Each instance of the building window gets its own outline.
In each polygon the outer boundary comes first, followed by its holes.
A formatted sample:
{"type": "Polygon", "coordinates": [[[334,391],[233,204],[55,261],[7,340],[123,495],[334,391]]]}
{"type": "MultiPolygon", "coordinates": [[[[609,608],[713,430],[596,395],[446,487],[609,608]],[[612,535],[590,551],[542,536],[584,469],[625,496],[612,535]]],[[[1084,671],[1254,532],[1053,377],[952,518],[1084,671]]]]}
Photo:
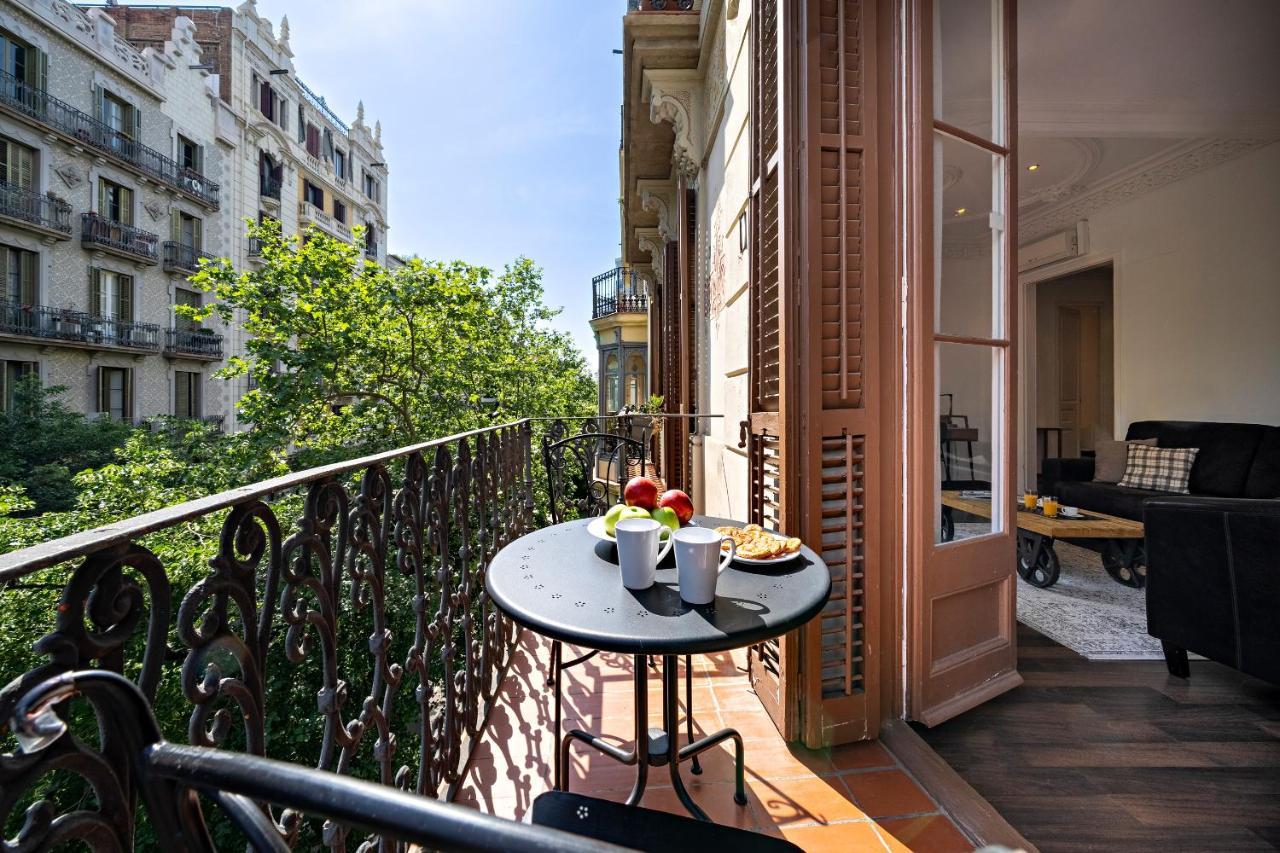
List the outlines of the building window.
{"type": "Polygon", "coordinates": [[[319,187],[308,180],[304,182],[304,200],[322,212],[325,206],[325,198],[323,189],[319,187]]]}
{"type": "Polygon", "coordinates": [[[192,248],[196,253],[202,252],[202,220],[184,211],[176,211],[171,217],[171,239],[183,246],[192,248]]]}
{"type": "Polygon", "coordinates": [[[0,137],[0,181],[25,190],[35,190],[34,178],[35,150],[12,140],[0,137]]]}
{"type": "Polygon", "coordinates": [[[194,420],[201,417],[201,404],[202,374],[198,372],[184,371],[175,371],[174,416],[194,420]]]}
{"type": "Polygon", "coordinates": [[[253,79],[258,108],[262,115],[275,123],[280,110],[281,103],[279,97],[269,82],[254,74],[253,79]]]}
{"type": "Polygon", "coordinates": [[[367,254],[376,256],[378,249],[377,230],[375,226],[371,223],[366,222],[364,238],[365,242],[365,250],[367,254]]]}
{"type": "Polygon", "coordinates": [[[185,169],[201,173],[203,165],[203,151],[201,146],[179,134],[177,138],[178,158],[180,165],[185,169]]]}
{"type": "Polygon", "coordinates": [[[333,204],[333,219],[342,224],[347,224],[347,209],[345,204],[340,201],[335,197],[333,204]]]}
{"type": "Polygon", "coordinates": [[[99,179],[99,189],[98,212],[100,216],[117,223],[128,225],[133,225],[133,197],[132,190],[115,183],[104,178],[99,179]]]}
{"type": "Polygon", "coordinates": [[[283,176],[283,165],[277,163],[267,152],[260,152],[259,172],[260,188],[260,194],[278,200],[280,199],[283,176]]]}
{"type": "Polygon", "coordinates": [[[297,141],[305,145],[307,138],[307,127],[305,107],[299,102],[297,114],[297,141]]]}
{"type": "MultiPolygon", "coordinates": [[[[7,246],[0,246],[0,263],[4,279],[4,298],[9,302],[24,309],[33,306],[37,303],[37,277],[38,255],[34,252],[7,246]]],[[[26,320],[32,319],[27,316],[7,319],[26,320]]]]}
{"type": "Polygon", "coordinates": [[[380,203],[380,186],[379,182],[372,174],[367,171],[363,171],[363,191],[365,196],[376,203],[380,203]]]}
{"type": "Polygon", "coordinates": [[[647,397],[646,391],[647,379],[643,356],[633,354],[627,357],[624,390],[624,404],[629,407],[637,407],[644,403],[647,397]]]}
{"type": "Polygon", "coordinates": [[[140,122],[140,114],[137,108],[118,96],[104,89],[100,89],[101,95],[99,103],[100,115],[100,120],[120,136],[130,139],[137,139],[140,122]]]}
{"type": "Polygon", "coordinates": [[[8,360],[1,363],[3,368],[0,372],[0,411],[8,411],[12,410],[18,385],[26,376],[38,375],[38,362],[8,360]]]}
{"type": "Polygon", "coordinates": [[[97,317],[124,322],[132,322],[133,288],[134,284],[133,277],[112,271],[95,268],[91,270],[90,305],[90,313],[97,317]]]}
{"type": "Polygon", "coordinates": [[[98,411],[107,414],[114,420],[132,420],[132,370],[127,368],[109,367],[99,367],[98,400],[98,411]]]}
{"type": "MultiPolygon", "coordinates": [[[[174,306],[186,306],[191,308],[198,309],[202,307],[202,297],[199,292],[183,288],[175,289],[174,306]]],[[[187,331],[195,331],[201,328],[201,323],[180,315],[175,312],[175,328],[187,331]]]]}
{"type": "Polygon", "coordinates": [[[617,355],[611,353],[606,360],[604,381],[605,387],[605,413],[611,413],[618,411],[621,407],[619,397],[619,361],[617,355]]]}
{"type": "Polygon", "coordinates": [[[321,138],[320,129],[314,125],[309,123],[306,125],[305,146],[308,154],[319,159],[321,148],[321,138]]]}
{"type": "MultiPolygon", "coordinates": [[[[43,52],[6,31],[0,30],[0,65],[3,71],[19,82],[36,89],[44,89],[46,58],[43,52]]],[[[23,98],[29,105],[33,105],[35,99],[28,96],[23,98]]]]}
{"type": "Polygon", "coordinates": [[[346,153],[340,149],[335,148],[333,154],[333,165],[335,173],[341,180],[347,178],[347,162],[346,153]]]}

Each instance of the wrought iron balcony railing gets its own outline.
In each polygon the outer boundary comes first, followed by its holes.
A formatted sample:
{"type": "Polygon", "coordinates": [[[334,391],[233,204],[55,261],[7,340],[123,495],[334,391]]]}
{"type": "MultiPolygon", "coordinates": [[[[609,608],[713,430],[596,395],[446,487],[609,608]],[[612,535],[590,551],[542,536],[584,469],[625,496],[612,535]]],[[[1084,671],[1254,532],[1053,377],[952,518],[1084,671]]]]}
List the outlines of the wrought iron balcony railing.
{"type": "MultiPolygon", "coordinates": [[[[639,469],[648,473],[645,458],[661,414],[616,418],[526,419],[257,482],[0,556],[0,596],[20,594],[36,629],[24,654],[0,658],[0,719],[12,721],[17,703],[32,687],[64,672],[93,669],[126,673],[152,704],[162,695],[169,725],[198,746],[265,754],[309,731],[305,749],[319,768],[375,780],[422,797],[448,799],[456,793],[500,689],[518,636],[517,627],[492,605],[485,590],[485,570],[500,548],[552,519],[551,491],[560,517],[617,493],[590,487],[602,457],[568,449],[565,438],[629,465],[614,472],[629,477],[632,455],[616,451],[639,446],[639,469]],[[589,488],[549,491],[551,480],[589,488]]],[[[0,820],[10,818],[16,849],[35,848],[52,821],[64,827],[59,841],[80,841],[94,849],[132,849],[140,780],[120,731],[107,725],[99,735],[91,713],[75,714],[67,703],[58,711],[75,735],[28,754],[0,751],[0,820]],[[66,768],[88,768],[68,787],[47,785],[50,774],[66,768]],[[18,803],[38,820],[12,820],[18,803]]],[[[344,824],[281,818],[279,847],[353,849],[368,840],[344,824]]],[[[399,849],[388,839],[366,849],[399,849]]]]}
{"type": "Polygon", "coordinates": [[[282,182],[280,179],[260,177],[260,195],[263,197],[273,199],[277,202],[281,200],[282,194],[282,182]]]}
{"type": "Polygon", "coordinates": [[[95,213],[83,213],[81,241],[85,248],[105,250],[131,258],[154,264],[158,259],[157,247],[159,242],[158,235],[135,227],[107,219],[95,213]]]}
{"type": "Polygon", "coordinates": [[[644,290],[643,278],[636,271],[623,268],[616,268],[595,277],[592,282],[593,294],[593,309],[592,318],[597,319],[617,313],[645,313],[648,309],[648,298],[644,290]]]}
{"type": "Polygon", "coordinates": [[[200,328],[171,328],[166,331],[166,341],[164,350],[166,354],[181,355],[211,360],[221,360],[223,356],[223,336],[208,329],[200,328]]]}
{"type": "Polygon", "coordinates": [[[628,11],[635,12],[700,12],[701,3],[697,0],[628,0],[628,11]]]}
{"type": "Polygon", "coordinates": [[[0,70],[0,107],[56,131],[79,145],[86,145],[214,208],[219,206],[219,186],[197,171],[185,167],[168,157],[40,89],[33,87],[9,73],[0,70]]]}
{"type": "Polygon", "coordinates": [[[194,273],[199,270],[199,263],[200,259],[215,260],[214,256],[178,241],[165,241],[163,245],[163,266],[164,270],[194,273]]]}
{"type": "Polygon", "coordinates": [[[103,346],[152,351],[159,351],[161,343],[161,328],[155,324],[134,322],[111,317],[103,317],[75,310],[35,305],[24,305],[10,301],[0,301],[0,334],[55,341],[81,346],[103,346]]]}
{"type": "Polygon", "coordinates": [[[68,203],[41,194],[0,180],[0,216],[32,225],[41,230],[58,232],[70,237],[72,229],[71,219],[72,209],[68,203]]]}

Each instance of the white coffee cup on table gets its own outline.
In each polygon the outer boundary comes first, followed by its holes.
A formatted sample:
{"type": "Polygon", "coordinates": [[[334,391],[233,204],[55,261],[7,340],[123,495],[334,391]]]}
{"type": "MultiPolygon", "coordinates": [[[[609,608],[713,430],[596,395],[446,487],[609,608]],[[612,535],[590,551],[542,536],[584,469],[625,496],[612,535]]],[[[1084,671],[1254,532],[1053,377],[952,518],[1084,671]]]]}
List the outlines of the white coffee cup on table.
{"type": "Polygon", "coordinates": [[[725,537],[708,528],[698,527],[685,527],[675,532],[672,537],[675,547],[680,596],[686,603],[698,605],[711,603],[715,597],[718,577],[736,556],[736,545],[732,537],[725,537]],[[726,541],[730,546],[727,552],[722,552],[722,545],[726,541]]]}
{"type": "Polygon", "coordinates": [[[620,520],[614,528],[623,585],[630,590],[645,590],[654,585],[656,566],[672,549],[673,539],[669,537],[665,545],[659,548],[661,531],[668,528],[654,520],[646,518],[634,518],[620,520]]]}

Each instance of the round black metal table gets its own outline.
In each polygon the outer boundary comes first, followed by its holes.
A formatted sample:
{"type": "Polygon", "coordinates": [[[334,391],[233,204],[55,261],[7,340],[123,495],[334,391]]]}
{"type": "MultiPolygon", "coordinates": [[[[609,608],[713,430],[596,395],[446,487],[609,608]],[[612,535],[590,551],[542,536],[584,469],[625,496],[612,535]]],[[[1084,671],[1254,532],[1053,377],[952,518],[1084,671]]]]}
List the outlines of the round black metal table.
{"type": "MultiPolygon", "coordinates": [[[[634,656],[635,744],[625,751],[589,732],[573,730],[557,745],[564,770],[557,774],[556,788],[567,790],[569,746],[579,740],[623,763],[637,766],[637,776],[628,803],[638,804],[646,787],[648,767],[668,765],[677,797],[696,818],[708,819],[686,791],[679,773],[679,764],[729,738],[736,744],[736,801],[745,805],[742,738],[734,729],[725,729],[679,748],[677,655],[722,652],[775,638],[807,623],[819,613],[829,597],[831,582],[827,565],[807,546],[796,559],[767,566],[752,566],[735,562],[719,576],[715,600],[709,605],[691,605],[681,601],[673,553],[658,566],[654,587],[641,591],[628,590],[621,584],[615,544],[594,538],[587,530],[587,519],[547,527],[512,542],[494,557],[487,571],[486,589],[493,602],[517,623],[552,639],[588,648],[634,656]],[[650,654],[663,656],[663,729],[647,729],[647,658],[650,654]]],[[[743,526],[741,522],[698,516],[694,522],[703,526],[743,526]]]]}

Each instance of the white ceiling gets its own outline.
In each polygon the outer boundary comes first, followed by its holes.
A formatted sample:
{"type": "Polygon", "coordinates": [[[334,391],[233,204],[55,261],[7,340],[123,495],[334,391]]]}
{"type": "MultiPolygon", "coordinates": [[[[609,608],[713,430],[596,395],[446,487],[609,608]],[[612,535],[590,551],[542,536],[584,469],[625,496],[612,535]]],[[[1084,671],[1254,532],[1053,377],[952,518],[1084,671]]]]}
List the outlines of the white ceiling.
{"type": "MultiPolygon", "coordinates": [[[[1019,0],[1018,11],[1019,208],[1024,221],[1052,209],[1054,205],[1194,149],[1197,144],[1223,139],[1280,140],[1280,0],[1019,0]],[[1040,164],[1035,173],[1025,170],[1030,163],[1040,164]]],[[[941,0],[938,26],[942,51],[935,97],[942,119],[985,136],[989,134],[991,0],[941,0]]],[[[969,238],[984,232],[991,191],[989,158],[979,150],[959,143],[946,143],[942,152],[946,236],[969,238]]]]}

